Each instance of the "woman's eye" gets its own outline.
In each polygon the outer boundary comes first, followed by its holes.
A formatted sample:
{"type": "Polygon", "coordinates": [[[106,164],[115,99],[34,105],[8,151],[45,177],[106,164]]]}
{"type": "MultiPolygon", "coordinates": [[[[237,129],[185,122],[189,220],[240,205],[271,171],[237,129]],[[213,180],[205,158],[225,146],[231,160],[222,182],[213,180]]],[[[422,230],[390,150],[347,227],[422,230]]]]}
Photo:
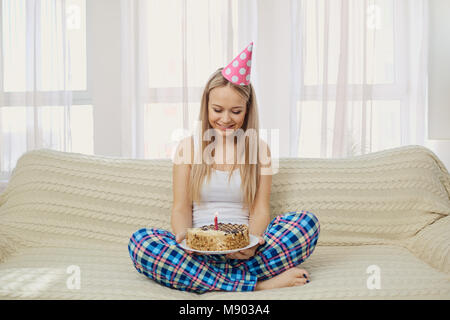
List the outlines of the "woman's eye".
{"type": "MultiPolygon", "coordinates": [[[[241,113],[241,111],[236,111],[238,112],[232,112],[232,113],[237,115],[241,113]]],[[[222,112],[222,110],[218,110],[214,109],[214,111],[218,113],[222,112]]]]}

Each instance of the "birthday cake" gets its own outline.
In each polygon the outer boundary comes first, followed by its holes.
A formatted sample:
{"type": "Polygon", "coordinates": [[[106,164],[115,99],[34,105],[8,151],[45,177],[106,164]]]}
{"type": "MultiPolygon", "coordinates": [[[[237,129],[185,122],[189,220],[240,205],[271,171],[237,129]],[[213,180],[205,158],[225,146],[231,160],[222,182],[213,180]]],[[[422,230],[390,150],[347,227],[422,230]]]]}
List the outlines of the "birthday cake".
{"type": "Polygon", "coordinates": [[[247,225],[240,224],[222,223],[217,223],[217,231],[214,224],[203,226],[199,228],[191,228],[187,230],[186,239],[186,245],[193,249],[204,251],[222,251],[243,248],[249,245],[250,241],[249,236],[249,230],[247,225]]]}

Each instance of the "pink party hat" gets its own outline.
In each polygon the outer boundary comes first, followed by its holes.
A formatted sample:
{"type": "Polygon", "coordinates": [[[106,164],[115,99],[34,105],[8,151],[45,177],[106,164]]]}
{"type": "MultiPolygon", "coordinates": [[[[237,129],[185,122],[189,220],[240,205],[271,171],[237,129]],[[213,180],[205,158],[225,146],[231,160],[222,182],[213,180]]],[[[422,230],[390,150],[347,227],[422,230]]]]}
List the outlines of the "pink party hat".
{"type": "Polygon", "coordinates": [[[222,74],[226,79],[235,84],[243,85],[247,85],[250,83],[251,63],[252,62],[251,57],[252,59],[253,42],[252,42],[237,56],[222,70],[222,74]]]}

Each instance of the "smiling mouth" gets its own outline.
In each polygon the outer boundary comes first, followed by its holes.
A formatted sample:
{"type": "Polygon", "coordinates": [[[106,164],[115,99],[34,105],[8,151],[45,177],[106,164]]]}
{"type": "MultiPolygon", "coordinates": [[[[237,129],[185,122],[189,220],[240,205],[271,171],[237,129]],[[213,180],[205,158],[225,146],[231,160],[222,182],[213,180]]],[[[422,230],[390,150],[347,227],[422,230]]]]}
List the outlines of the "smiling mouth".
{"type": "Polygon", "coordinates": [[[218,124],[218,125],[221,130],[231,129],[235,126],[234,125],[226,127],[218,124]]]}

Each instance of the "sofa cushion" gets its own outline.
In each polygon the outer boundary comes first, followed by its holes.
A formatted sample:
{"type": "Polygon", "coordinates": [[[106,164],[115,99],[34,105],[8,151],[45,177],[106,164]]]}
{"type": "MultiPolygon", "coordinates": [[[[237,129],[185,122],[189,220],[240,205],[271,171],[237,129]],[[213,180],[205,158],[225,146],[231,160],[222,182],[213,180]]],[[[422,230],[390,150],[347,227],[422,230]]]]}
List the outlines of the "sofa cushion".
{"type": "Polygon", "coordinates": [[[450,279],[415,257],[406,249],[394,246],[368,245],[366,246],[326,246],[316,247],[314,254],[299,267],[308,270],[312,282],[304,286],[251,292],[213,292],[198,294],[167,288],[147,278],[136,271],[124,248],[111,246],[97,247],[82,249],[66,247],[49,247],[24,249],[11,255],[8,260],[0,265],[0,299],[188,299],[242,299],[246,300],[271,299],[295,300],[306,299],[450,299],[450,279]],[[79,276],[79,283],[74,277],[79,276]]]}

